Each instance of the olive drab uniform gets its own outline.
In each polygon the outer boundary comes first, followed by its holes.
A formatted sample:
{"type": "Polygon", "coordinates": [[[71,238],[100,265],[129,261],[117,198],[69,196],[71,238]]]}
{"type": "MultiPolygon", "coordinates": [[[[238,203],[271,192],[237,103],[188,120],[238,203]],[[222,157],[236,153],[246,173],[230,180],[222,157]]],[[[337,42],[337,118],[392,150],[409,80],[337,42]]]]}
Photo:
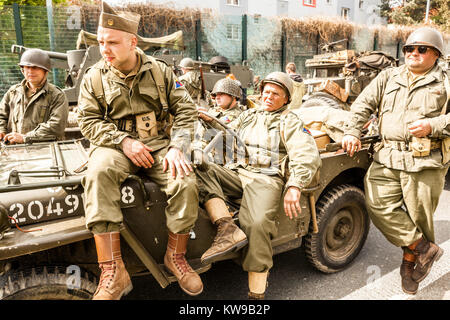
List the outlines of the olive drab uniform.
{"type": "Polygon", "coordinates": [[[90,152],[88,171],[84,182],[86,193],[86,223],[88,227],[104,221],[119,225],[122,221],[122,215],[119,205],[121,196],[119,187],[128,176],[139,170],[125,155],[121,149],[121,142],[126,136],[141,141],[151,148],[155,162],[151,169],[145,169],[145,173],[167,194],[169,200],[166,208],[167,226],[172,233],[189,232],[197,218],[198,208],[198,194],[195,175],[191,174],[183,179],[179,177],[173,179],[169,172],[162,173],[163,159],[171,146],[185,151],[193,136],[194,124],[197,114],[194,104],[185,89],[176,85],[176,79],[171,69],[163,63],[145,55],[141,50],[137,48],[139,62],[135,69],[126,76],[112,66],[108,67],[103,59],[91,68],[84,77],[81,87],[78,112],[78,121],[82,134],[89,139],[94,148],[90,152]],[[170,138],[167,133],[166,122],[170,113],[173,117],[172,132],[170,138]],[[99,81],[101,83],[103,98],[97,93],[99,81]],[[163,85],[158,83],[158,79],[164,79],[163,85]]]}
{"type": "Polygon", "coordinates": [[[200,73],[201,72],[193,70],[195,71],[190,71],[183,75],[178,78],[194,101],[197,102],[201,95],[202,85],[201,80],[200,73]]]}
{"type": "Polygon", "coordinates": [[[0,132],[6,133],[13,132],[24,134],[24,142],[27,143],[34,141],[58,139],[59,140],[64,139],[64,131],[67,123],[68,113],[68,101],[63,91],[56,86],[46,81],[40,89],[33,94],[30,93],[25,80],[11,87],[3,98],[0,104],[0,132]]]}
{"type": "Polygon", "coordinates": [[[304,131],[302,122],[296,114],[291,112],[285,113],[287,105],[274,112],[265,111],[261,108],[256,108],[245,111],[235,120],[229,124],[249,148],[249,156],[238,158],[236,162],[220,166],[212,163],[207,171],[197,173],[200,181],[200,200],[204,203],[213,198],[220,198],[224,200],[242,199],[239,214],[240,226],[247,236],[249,244],[243,250],[243,270],[253,272],[265,272],[273,266],[271,240],[277,234],[276,220],[283,202],[282,197],[284,190],[291,186],[297,187],[301,190],[309,184],[321,164],[320,157],[313,137],[304,131]]]}
{"type": "Polygon", "coordinates": [[[381,142],[375,146],[374,160],[366,175],[365,182],[366,200],[372,220],[390,242],[397,246],[407,246],[424,236],[428,241],[434,241],[433,215],[443,188],[448,165],[443,163],[442,142],[444,138],[450,136],[450,115],[446,114],[444,107],[447,102],[447,93],[445,88],[443,71],[437,64],[424,75],[413,77],[405,65],[382,71],[359,96],[350,109],[354,114],[347,124],[344,133],[359,137],[365,120],[378,109],[378,117],[381,142]],[[409,132],[408,125],[418,119],[428,119],[432,130],[431,134],[426,138],[415,139],[409,132]]]}

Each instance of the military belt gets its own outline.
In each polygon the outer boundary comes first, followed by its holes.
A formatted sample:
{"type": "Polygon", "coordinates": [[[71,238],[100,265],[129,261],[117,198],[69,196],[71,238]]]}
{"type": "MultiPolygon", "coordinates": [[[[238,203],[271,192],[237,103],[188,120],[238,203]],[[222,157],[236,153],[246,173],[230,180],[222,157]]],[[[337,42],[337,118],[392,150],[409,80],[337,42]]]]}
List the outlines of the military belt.
{"type": "Polygon", "coordinates": [[[137,132],[136,125],[136,120],[134,117],[131,119],[122,119],[118,120],[118,122],[117,126],[120,131],[131,132],[137,132]]]}
{"type": "MultiPolygon", "coordinates": [[[[401,141],[383,140],[383,145],[386,147],[400,151],[412,151],[411,145],[409,141],[401,141]]],[[[430,150],[440,149],[442,144],[441,140],[431,140],[431,145],[430,150]]]]}

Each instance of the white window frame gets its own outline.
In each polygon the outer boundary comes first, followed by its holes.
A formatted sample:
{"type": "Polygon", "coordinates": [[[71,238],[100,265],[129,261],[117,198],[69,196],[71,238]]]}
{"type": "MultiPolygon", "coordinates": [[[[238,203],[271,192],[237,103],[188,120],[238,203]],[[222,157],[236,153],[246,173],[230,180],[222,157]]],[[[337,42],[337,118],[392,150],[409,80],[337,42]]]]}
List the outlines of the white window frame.
{"type": "Polygon", "coordinates": [[[233,6],[238,6],[236,7],[240,6],[240,0],[226,0],[226,5],[233,6]]]}
{"type": "Polygon", "coordinates": [[[240,25],[238,24],[227,24],[226,27],[226,36],[227,40],[240,40],[240,25]]]}
{"type": "Polygon", "coordinates": [[[314,6],[315,5],[314,0],[304,0],[303,4],[304,3],[306,5],[310,6],[314,6]]]}
{"type": "Polygon", "coordinates": [[[341,10],[341,17],[345,20],[349,20],[350,8],[342,7],[341,10]]]}

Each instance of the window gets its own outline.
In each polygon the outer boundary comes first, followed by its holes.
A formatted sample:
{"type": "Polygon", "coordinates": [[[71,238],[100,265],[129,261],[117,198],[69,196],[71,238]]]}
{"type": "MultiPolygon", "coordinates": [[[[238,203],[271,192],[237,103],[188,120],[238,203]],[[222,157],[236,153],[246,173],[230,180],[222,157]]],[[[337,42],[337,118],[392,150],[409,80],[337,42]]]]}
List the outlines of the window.
{"type": "Polygon", "coordinates": [[[346,20],[349,20],[349,13],[350,9],[348,8],[342,7],[341,12],[341,17],[346,20]]]}
{"type": "Polygon", "coordinates": [[[227,35],[226,35],[228,40],[239,40],[239,25],[235,24],[227,24],[227,35]]]}
{"type": "Polygon", "coordinates": [[[359,0],[359,9],[362,9],[363,7],[364,0],[363,2],[363,0],[359,0]]]}
{"type": "Polygon", "coordinates": [[[226,0],[226,4],[228,5],[239,6],[239,0],[226,0]]]}
{"type": "Polygon", "coordinates": [[[303,5],[306,6],[312,7],[316,7],[316,0],[303,0],[303,5]]]}
{"type": "Polygon", "coordinates": [[[259,24],[261,19],[261,15],[259,14],[255,14],[254,17],[254,22],[255,24],[259,24]]]}
{"type": "Polygon", "coordinates": [[[331,4],[331,0],[326,0],[326,3],[330,5],[331,4]]]}

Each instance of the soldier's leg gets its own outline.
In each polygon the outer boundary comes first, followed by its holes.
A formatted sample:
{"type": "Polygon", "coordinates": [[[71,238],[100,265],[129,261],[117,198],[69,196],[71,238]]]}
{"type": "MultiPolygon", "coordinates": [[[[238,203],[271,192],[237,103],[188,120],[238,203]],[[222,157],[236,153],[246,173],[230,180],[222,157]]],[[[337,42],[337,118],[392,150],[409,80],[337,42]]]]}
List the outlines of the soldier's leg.
{"type": "Polygon", "coordinates": [[[242,187],[239,175],[235,172],[218,165],[210,164],[208,171],[203,171],[197,170],[198,183],[200,195],[200,201],[204,206],[213,224],[217,225],[217,233],[211,246],[201,257],[201,261],[206,264],[212,262],[219,257],[230,252],[238,250],[245,246],[248,242],[245,234],[234,222],[224,200],[228,197],[232,199],[240,199],[242,195],[242,187]]]}
{"type": "Polygon", "coordinates": [[[174,179],[169,171],[163,172],[163,161],[168,149],[165,148],[151,154],[155,161],[152,168],[145,170],[147,175],[157,184],[159,185],[162,191],[166,193],[168,200],[168,204],[165,210],[168,232],[168,244],[164,260],[166,267],[175,275],[182,290],[191,295],[197,295],[201,293],[203,289],[203,285],[199,276],[191,267],[185,258],[189,236],[189,231],[193,228],[198,216],[198,191],[196,183],[196,176],[193,171],[182,179],[179,175],[174,179]]]}
{"type": "Polygon", "coordinates": [[[249,273],[249,298],[263,298],[266,287],[268,272],[273,267],[273,253],[271,240],[277,235],[276,218],[281,209],[282,197],[284,183],[279,177],[271,177],[261,174],[256,174],[243,170],[239,170],[243,185],[243,196],[239,215],[239,219],[241,227],[248,237],[249,242],[248,246],[244,248],[242,265],[244,270],[249,273]]]}
{"type": "Polygon", "coordinates": [[[93,298],[95,300],[115,300],[120,299],[123,295],[128,293],[132,288],[131,280],[121,257],[119,226],[123,219],[122,213],[120,209],[120,186],[129,174],[134,173],[137,169],[122,152],[114,149],[99,147],[90,152],[88,170],[83,182],[86,196],[86,225],[93,232],[101,274],[99,284],[93,298]]]}
{"type": "Polygon", "coordinates": [[[437,207],[440,196],[444,186],[447,169],[428,169],[415,173],[403,173],[402,176],[405,204],[409,215],[419,231],[423,235],[420,239],[411,244],[407,248],[410,254],[411,250],[417,257],[417,264],[412,275],[412,279],[417,282],[422,281],[429,273],[434,262],[438,260],[442,255],[443,251],[439,246],[434,243],[435,239],[433,217],[435,211],[437,207]]]}

